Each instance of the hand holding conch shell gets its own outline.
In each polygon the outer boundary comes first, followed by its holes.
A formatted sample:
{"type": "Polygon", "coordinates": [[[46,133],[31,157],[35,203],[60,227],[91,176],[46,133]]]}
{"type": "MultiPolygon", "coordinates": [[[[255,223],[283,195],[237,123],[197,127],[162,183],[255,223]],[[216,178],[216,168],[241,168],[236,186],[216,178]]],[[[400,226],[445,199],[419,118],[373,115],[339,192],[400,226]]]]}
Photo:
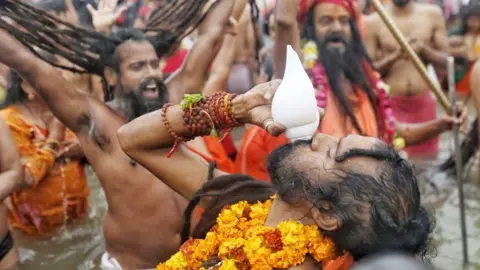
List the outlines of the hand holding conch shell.
{"type": "Polygon", "coordinates": [[[233,109],[237,119],[241,119],[245,123],[253,124],[264,128],[267,132],[273,136],[277,136],[285,131],[289,140],[311,139],[317,130],[319,125],[320,117],[323,111],[317,107],[315,94],[315,90],[298,56],[291,46],[287,46],[287,61],[284,78],[283,80],[274,80],[267,83],[261,84],[244,94],[239,96],[233,100],[233,109]]]}
{"type": "Polygon", "coordinates": [[[269,82],[258,85],[246,93],[237,97],[233,101],[233,109],[237,119],[241,119],[245,123],[256,125],[264,128],[267,132],[273,136],[277,136],[284,132],[287,129],[282,124],[274,122],[271,111],[272,100],[278,87],[281,83],[281,80],[274,80],[269,82]]]}

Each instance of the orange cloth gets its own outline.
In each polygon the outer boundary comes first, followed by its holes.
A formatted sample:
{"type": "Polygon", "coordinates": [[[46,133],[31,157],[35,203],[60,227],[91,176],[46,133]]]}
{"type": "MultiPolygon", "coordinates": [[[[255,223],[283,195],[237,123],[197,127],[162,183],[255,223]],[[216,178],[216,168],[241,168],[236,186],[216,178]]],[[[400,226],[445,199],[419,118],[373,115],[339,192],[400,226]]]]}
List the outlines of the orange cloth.
{"type": "Polygon", "coordinates": [[[234,165],[232,161],[228,156],[219,138],[208,136],[203,136],[203,140],[210,155],[211,156],[207,156],[191,147],[186,145],[189,150],[195,153],[200,156],[204,159],[209,163],[215,160],[216,164],[216,168],[225,172],[230,173],[234,172],[234,165]]]}
{"type": "MultiPolygon", "coordinates": [[[[26,190],[17,190],[9,197],[10,207],[8,219],[10,225],[29,234],[46,234],[52,232],[57,228],[74,219],[84,216],[87,212],[89,191],[83,165],[77,160],[66,163],[55,162],[55,156],[50,152],[41,149],[48,135],[48,131],[30,123],[17,108],[11,106],[0,111],[0,115],[8,125],[19,151],[22,163],[30,172],[34,179],[33,188],[26,190]]],[[[68,130],[64,140],[76,140],[75,135],[68,130]]]]}
{"type": "MultiPolygon", "coordinates": [[[[266,168],[266,161],[269,154],[276,148],[289,142],[284,134],[278,137],[271,137],[264,129],[254,126],[249,126],[243,138],[242,143],[235,162],[235,172],[249,175],[256,179],[260,180],[271,181],[266,168]]],[[[321,120],[319,131],[337,138],[341,138],[351,134],[360,134],[353,126],[349,118],[345,116],[340,107],[337,100],[329,90],[328,95],[328,103],[324,116],[321,120]]],[[[351,93],[348,97],[352,105],[353,112],[365,136],[378,137],[378,124],[377,124],[374,110],[366,94],[360,90],[351,93]]]]}
{"type": "Polygon", "coordinates": [[[343,256],[331,261],[329,261],[324,264],[322,269],[325,270],[347,270],[352,266],[354,262],[353,257],[348,254],[343,255],[343,256]]]}
{"type": "Polygon", "coordinates": [[[471,75],[473,68],[473,66],[475,62],[471,63],[470,63],[466,73],[462,79],[456,84],[456,88],[457,92],[458,93],[464,96],[468,96],[470,92],[470,81],[471,75]]]}

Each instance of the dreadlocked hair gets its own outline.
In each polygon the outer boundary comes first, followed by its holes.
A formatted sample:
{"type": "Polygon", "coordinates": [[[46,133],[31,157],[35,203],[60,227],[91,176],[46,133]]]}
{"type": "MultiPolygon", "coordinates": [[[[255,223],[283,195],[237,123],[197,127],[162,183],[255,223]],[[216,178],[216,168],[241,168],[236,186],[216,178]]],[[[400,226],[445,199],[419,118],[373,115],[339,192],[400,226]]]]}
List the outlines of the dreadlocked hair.
{"type": "Polygon", "coordinates": [[[236,174],[226,175],[215,178],[213,178],[213,169],[210,169],[209,179],[205,185],[200,189],[189,203],[184,213],[185,220],[181,235],[182,244],[191,237],[196,238],[204,238],[209,230],[216,224],[216,220],[221,210],[227,205],[235,204],[240,201],[246,201],[250,203],[255,203],[259,201],[266,201],[276,192],[271,184],[263,181],[258,181],[247,175],[236,174]],[[207,205],[192,233],[190,235],[191,227],[192,214],[201,199],[209,196],[207,205]]]}
{"type": "Polygon", "coordinates": [[[144,35],[144,39],[150,41],[154,47],[159,57],[167,54],[170,49],[198,26],[213,6],[206,8],[207,0],[178,0],[154,10],[145,28],[124,30],[114,34],[104,34],[91,29],[80,27],[59,19],[46,11],[18,0],[4,0],[0,7],[0,14],[4,19],[0,19],[0,27],[8,32],[30,50],[34,55],[55,67],[77,73],[86,73],[100,75],[103,79],[105,67],[109,67],[115,70],[112,59],[118,46],[132,38],[137,40],[144,35]],[[63,57],[74,65],[65,65],[50,61],[37,53],[37,48],[49,53],[63,57]],[[14,21],[8,23],[5,18],[14,21]]]}
{"type": "MultiPolygon", "coordinates": [[[[470,160],[476,154],[478,147],[478,128],[479,128],[478,124],[479,119],[477,117],[470,128],[468,134],[465,138],[461,144],[460,149],[462,164],[467,164],[470,160]]],[[[438,169],[440,172],[444,172],[452,176],[457,176],[455,168],[456,168],[456,163],[455,156],[452,154],[448,159],[441,163],[438,169]]]]}
{"type": "Polygon", "coordinates": [[[261,67],[259,53],[261,49],[261,42],[258,38],[258,27],[257,27],[260,14],[260,10],[256,2],[256,0],[249,0],[249,4],[251,8],[250,10],[251,14],[251,20],[255,35],[255,58],[258,64],[258,69],[262,68],[261,67]]]}

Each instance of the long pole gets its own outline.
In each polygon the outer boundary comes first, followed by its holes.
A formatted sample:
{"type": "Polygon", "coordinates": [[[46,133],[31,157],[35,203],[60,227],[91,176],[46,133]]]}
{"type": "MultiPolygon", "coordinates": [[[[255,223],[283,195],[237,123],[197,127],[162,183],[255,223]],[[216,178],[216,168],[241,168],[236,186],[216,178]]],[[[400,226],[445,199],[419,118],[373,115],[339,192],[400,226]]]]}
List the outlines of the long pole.
{"type": "Polygon", "coordinates": [[[404,36],[387,13],[380,0],[370,0],[370,1],[381,18],[402,48],[405,50],[409,58],[414,64],[420,74],[427,83],[437,98],[447,114],[452,115],[451,105],[448,99],[437,84],[433,82],[429,75],[425,66],[418,56],[413,50],[404,36]]]}
{"type": "MultiPolygon", "coordinates": [[[[459,131],[460,127],[457,125],[455,125],[453,131],[454,147],[456,163],[456,171],[460,211],[460,220],[463,249],[463,261],[464,265],[467,265],[469,261],[468,254],[468,244],[466,223],[465,208],[464,198],[463,179],[463,168],[461,151],[460,144],[459,131]]],[[[456,98],[456,93],[454,71],[454,57],[448,57],[447,66],[448,73],[448,77],[449,93],[451,97],[452,107],[452,115],[457,115],[456,98]]]]}

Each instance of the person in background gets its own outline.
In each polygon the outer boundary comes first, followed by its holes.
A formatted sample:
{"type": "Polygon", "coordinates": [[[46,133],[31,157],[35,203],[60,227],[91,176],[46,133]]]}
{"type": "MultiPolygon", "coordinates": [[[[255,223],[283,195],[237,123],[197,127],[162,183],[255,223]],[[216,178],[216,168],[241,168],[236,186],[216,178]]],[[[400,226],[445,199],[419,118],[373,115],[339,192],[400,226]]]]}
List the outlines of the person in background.
{"type": "Polygon", "coordinates": [[[0,270],[12,270],[16,268],[18,257],[17,251],[14,245],[13,239],[9,230],[7,221],[8,209],[5,202],[10,194],[20,187],[24,186],[23,170],[15,143],[8,127],[0,118],[0,184],[0,237],[0,265],[0,270]]]}
{"type": "Polygon", "coordinates": [[[255,63],[255,45],[256,39],[255,26],[252,22],[251,6],[248,5],[238,22],[238,37],[236,45],[236,54],[234,63],[228,79],[227,90],[230,93],[243,93],[251,88],[254,82],[253,73],[254,72],[253,63],[255,63]]]}
{"type": "MultiPolygon", "coordinates": [[[[365,21],[365,31],[363,40],[374,69],[379,73],[386,84],[390,86],[390,94],[392,114],[398,121],[414,125],[437,119],[437,103],[427,84],[413,63],[406,55],[403,50],[379,15],[373,12],[365,21]]],[[[437,6],[425,3],[419,3],[412,0],[392,0],[393,4],[386,7],[387,12],[403,34],[407,37],[413,50],[427,66],[431,64],[436,70],[446,70],[449,53],[448,41],[445,22],[442,10],[437,6]]],[[[431,159],[437,158],[439,142],[439,137],[437,136],[420,144],[407,147],[405,150],[410,158],[431,159]]]]}
{"type": "Polygon", "coordinates": [[[455,75],[457,92],[464,96],[469,96],[471,92],[470,82],[473,68],[475,61],[479,58],[480,54],[480,3],[472,1],[470,3],[462,7],[461,12],[461,24],[459,28],[454,29],[449,34],[449,44],[451,55],[455,57],[456,72],[455,75]]]}
{"type": "MultiPolygon", "coordinates": [[[[0,61],[18,71],[26,81],[35,85],[36,92],[43,98],[53,113],[57,117],[78,136],[85,153],[105,192],[108,208],[103,223],[106,250],[101,259],[102,267],[108,269],[149,269],[171,256],[180,246],[180,233],[185,208],[188,202],[145,169],[127,156],[120,147],[116,132],[122,125],[143,114],[162,107],[167,102],[178,102],[186,94],[195,94],[201,91],[207,79],[208,70],[220,47],[232,10],[237,2],[233,0],[222,0],[211,6],[207,0],[175,0],[179,7],[176,13],[168,7],[152,12],[149,27],[155,28],[161,23],[163,29],[145,34],[144,29],[133,29],[107,34],[90,29],[84,29],[58,21],[71,31],[59,32],[48,22],[55,19],[42,10],[29,6],[24,6],[17,0],[7,0],[5,5],[14,6],[10,9],[0,7],[3,15],[22,25],[31,24],[24,28],[30,35],[52,33],[54,37],[71,45],[83,44],[85,48],[68,55],[65,47],[46,39],[38,40],[25,39],[25,31],[16,29],[10,25],[1,25],[5,30],[22,32],[14,38],[5,31],[0,31],[0,61]],[[42,47],[52,53],[65,55],[85,72],[105,77],[106,89],[112,96],[107,102],[100,102],[91,96],[76,90],[72,85],[59,75],[49,61],[42,61],[24,46],[42,47]],[[181,70],[164,83],[160,67],[161,59],[183,38],[187,30],[199,26],[199,37],[181,70]],[[17,8],[29,14],[42,14],[33,21],[18,19],[13,11],[17,8]]],[[[110,12],[93,20],[96,29],[112,29],[115,8],[110,1],[105,3],[110,12]]],[[[95,17],[102,14],[95,12],[95,17]]]]}
{"type": "Polygon", "coordinates": [[[74,220],[84,217],[88,209],[88,203],[89,189],[82,161],[84,155],[73,133],[65,129],[62,123],[54,117],[44,102],[30,85],[23,81],[16,72],[10,71],[9,85],[5,101],[1,106],[0,117],[7,123],[21,158],[22,165],[26,168],[25,181],[30,189],[22,190],[17,190],[9,196],[11,205],[8,218],[10,226],[27,234],[51,235],[59,228],[74,220]]]}

